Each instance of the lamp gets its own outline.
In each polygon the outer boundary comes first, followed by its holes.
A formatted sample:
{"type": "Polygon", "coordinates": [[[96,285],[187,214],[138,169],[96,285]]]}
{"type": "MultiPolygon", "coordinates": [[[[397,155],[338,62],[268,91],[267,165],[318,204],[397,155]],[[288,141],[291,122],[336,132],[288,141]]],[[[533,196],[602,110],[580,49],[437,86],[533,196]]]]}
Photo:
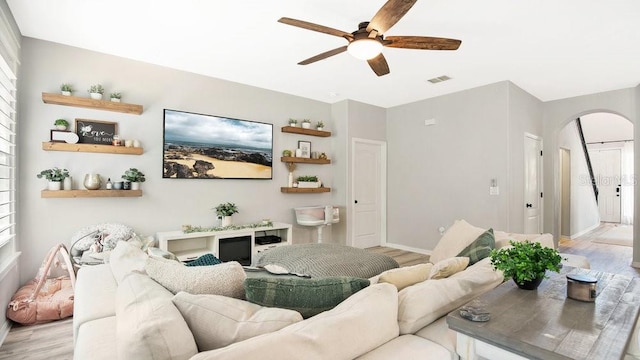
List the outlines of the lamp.
{"type": "Polygon", "coordinates": [[[348,52],[353,56],[361,60],[368,60],[373,58],[380,54],[383,46],[381,42],[376,39],[366,38],[353,40],[348,46],[348,52]]]}

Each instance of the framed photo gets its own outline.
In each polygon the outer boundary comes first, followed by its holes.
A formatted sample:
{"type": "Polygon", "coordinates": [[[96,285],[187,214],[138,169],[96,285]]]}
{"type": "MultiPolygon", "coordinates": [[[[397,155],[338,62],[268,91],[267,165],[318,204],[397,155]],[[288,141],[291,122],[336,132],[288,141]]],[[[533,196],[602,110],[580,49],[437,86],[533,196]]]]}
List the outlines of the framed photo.
{"type": "Polygon", "coordinates": [[[84,119],[75,119],[75,125],[76,133],[79,138],[79,143],[94,144],[105,144],[112,145],[113,140],[113,136],[118,134],[117,129],[117,122],[112,122],[84,119]]]}
{"type": "Polygon", "coordinates": [[[311,142],[305,141],[298,141],[298,147],[301,151],[301,156],[299,157],[306,158],[310,158],[311,152],[311,142]]]}
{"type": "Polygon", "coordinates": [[[73,133],[71,131],[63,130],[50,130],[50,141],[53,142],[68,142],[67,139],[69,139],[69,135],[73,133]]]}

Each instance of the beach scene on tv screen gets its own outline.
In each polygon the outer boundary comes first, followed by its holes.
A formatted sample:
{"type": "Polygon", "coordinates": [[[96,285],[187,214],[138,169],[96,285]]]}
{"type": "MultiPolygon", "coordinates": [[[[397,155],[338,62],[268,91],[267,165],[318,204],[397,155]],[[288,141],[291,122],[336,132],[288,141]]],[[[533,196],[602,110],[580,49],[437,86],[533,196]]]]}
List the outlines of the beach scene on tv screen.
{"type": "Polygon", "coordinates": [[[272,179],[272,167],[273,125],[265,123],[165,109],[164,118],[163,178],[170,178],[247,179],[272,179]]]}

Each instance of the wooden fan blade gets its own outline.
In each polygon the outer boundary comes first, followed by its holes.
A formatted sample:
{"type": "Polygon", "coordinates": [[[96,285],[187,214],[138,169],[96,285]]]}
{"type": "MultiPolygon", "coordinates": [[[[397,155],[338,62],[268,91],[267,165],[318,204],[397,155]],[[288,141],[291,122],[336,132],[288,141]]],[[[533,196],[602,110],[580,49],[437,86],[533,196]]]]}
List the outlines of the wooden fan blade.
{"type": "Polygon", "coordinates": [[[301,65],[305,65],[333,56],[346,51],[347,50],[347,46],[343,46],[317,55],[302,61],[297,64],[301,65]]]}
{"type": "Polygon", "coordinates": [[[353,35],[350,33],[324,26],[300,20],[284,17],[283,17],[278,20],[278,22],[310,30],[349,39],[353,39],[353,35]]]}
{"type": "Polygon", "coordinates": [[[457,50],[461,44],[461,40],[433,37],[411,36],[390,36],[385,38],[384,45],[387,47],[398,48],[432,50],[457,50]]]}
{"type": "Polygon", "coordinates": [[[380,54],[373,58],[368,60],[367,61],[371,68],[378,76],[382,76],[387,74],[390,72],[388,64],[385,58],[381,52],[380,54]]]}
{"type": "Polygon", "coordinates": [[[418,0],[388,0],[378,11],[374,16],[367,27],[367,31],[370,32],[374,30],[381,34],[385,33],[402,18],[417,1],[418,0]]]}

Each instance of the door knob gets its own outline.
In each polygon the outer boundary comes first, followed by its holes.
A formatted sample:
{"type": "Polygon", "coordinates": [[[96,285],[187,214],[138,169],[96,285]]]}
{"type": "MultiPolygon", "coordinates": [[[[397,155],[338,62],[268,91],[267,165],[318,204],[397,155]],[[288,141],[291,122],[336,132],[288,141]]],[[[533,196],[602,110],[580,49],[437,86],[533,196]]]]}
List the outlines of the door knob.
{"type": "Polygon", "coordinates": [[[356,205],[358,202],[357,200],[354,201],[356,205]]]}
{"type": "Polygon", "coordinates": [[[526,205],[527,208],[532,208],[532,204],[528,203],[526,205]]]}

